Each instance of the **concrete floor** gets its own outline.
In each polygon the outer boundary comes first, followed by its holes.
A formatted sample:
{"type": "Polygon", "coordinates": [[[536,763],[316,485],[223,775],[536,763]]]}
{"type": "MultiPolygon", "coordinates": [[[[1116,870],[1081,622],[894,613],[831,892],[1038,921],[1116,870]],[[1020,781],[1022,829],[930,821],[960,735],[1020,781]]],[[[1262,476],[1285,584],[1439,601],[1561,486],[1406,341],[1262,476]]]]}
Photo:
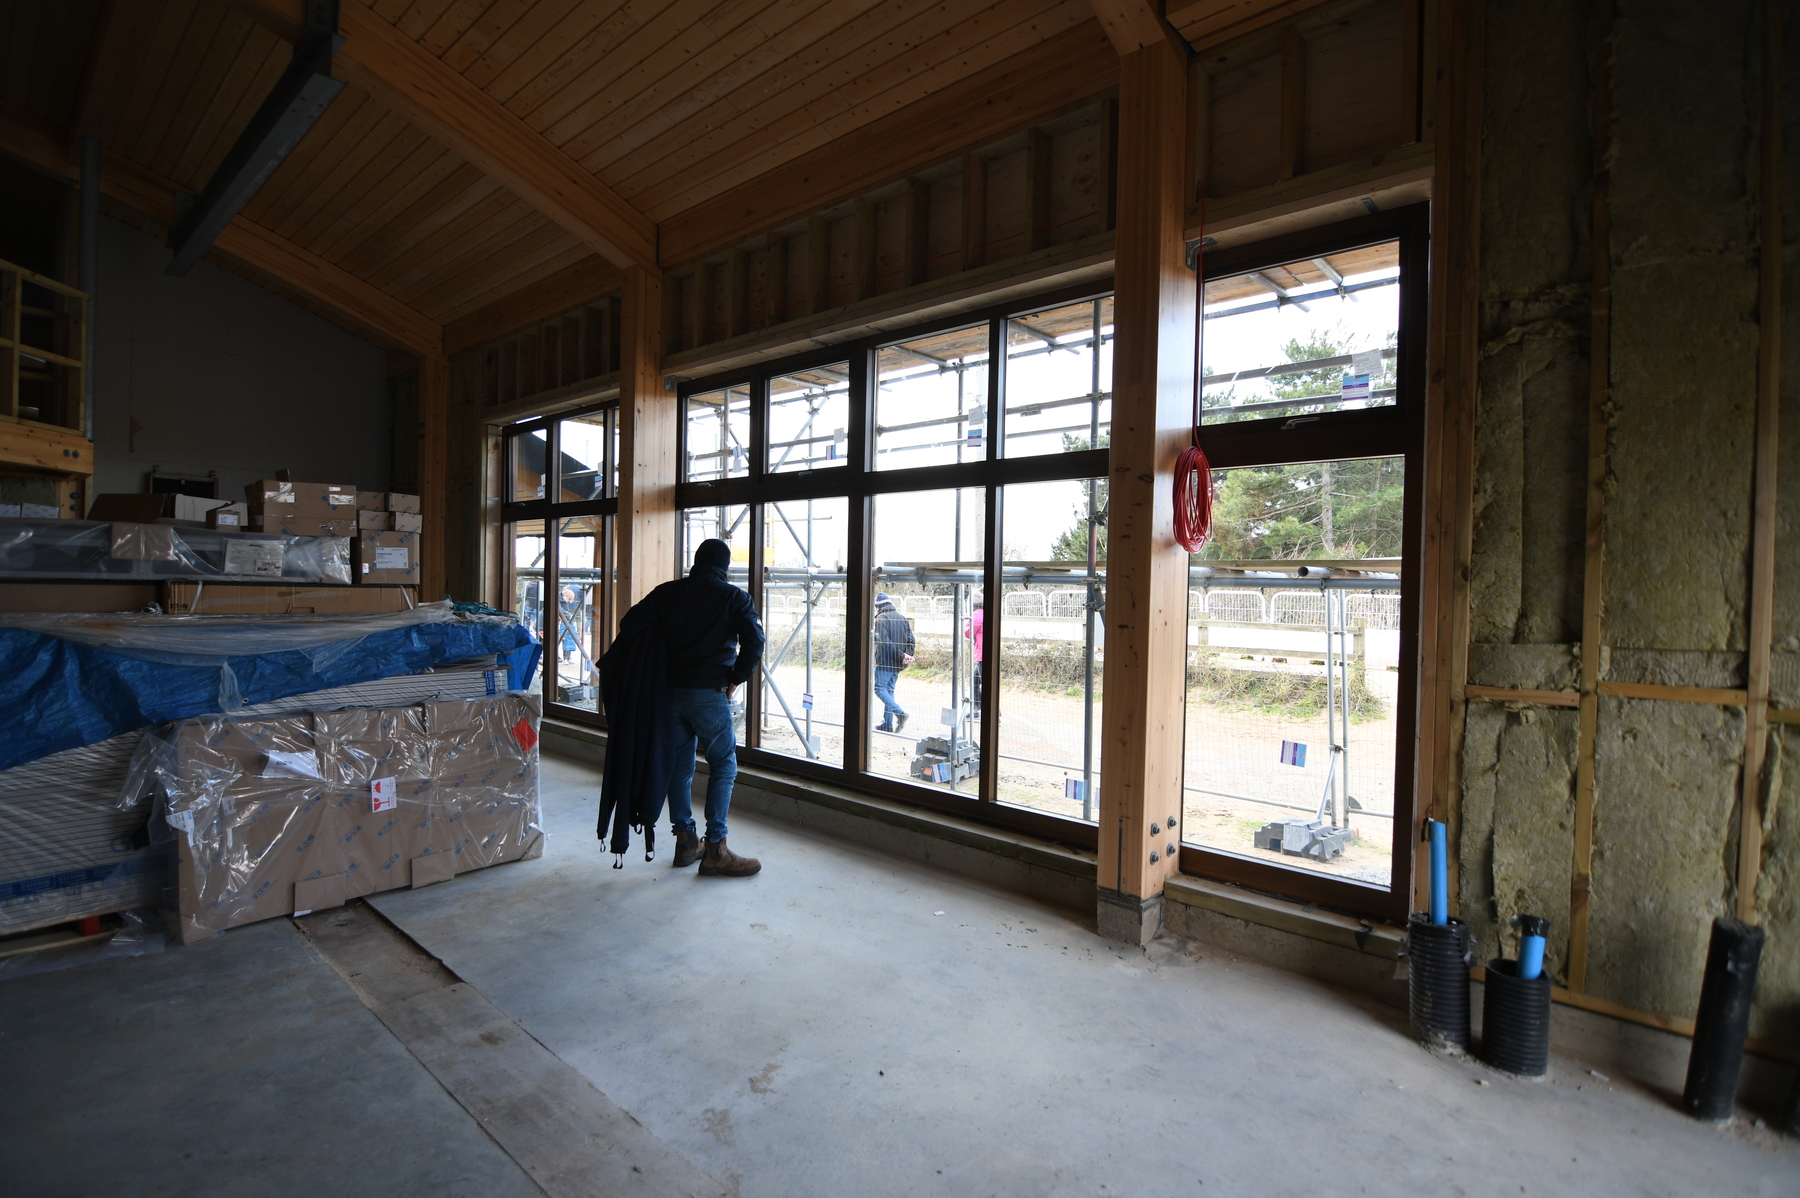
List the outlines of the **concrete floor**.
{"type": "MultiPolygon", "coordinates": [[[[1518,1083],[1470,1061],[1432,1057],[1406,1038],[1403,1012],[1177,940],[1134,951],[1102,944],[1077,916],[750,816],[733,819],[733,848],[763,856],[766,870],[753,880],[702,879],[633,857],[617,872],[592,838],[596,774],[585,766],[546,760],[543,789],[550,845],[545,857],[375,899],[377,909],[513,1022],[671,1150],[743,1198],[864,1195],[1800,1194],[1800,1146],[1752,1126],[1704,1127],[1680,1115],[1670,1095],[1557,1058],[1548,1082],[1518,1083]]],[[[0,1140],[8,1181],[31,1193],[296,1193],[315,1184],[343,1194],[533,1193],[533,1183],[509,1157],[421,1065],[285,919],[236,931],[199,946],[0,983],[0,1140]]]]}

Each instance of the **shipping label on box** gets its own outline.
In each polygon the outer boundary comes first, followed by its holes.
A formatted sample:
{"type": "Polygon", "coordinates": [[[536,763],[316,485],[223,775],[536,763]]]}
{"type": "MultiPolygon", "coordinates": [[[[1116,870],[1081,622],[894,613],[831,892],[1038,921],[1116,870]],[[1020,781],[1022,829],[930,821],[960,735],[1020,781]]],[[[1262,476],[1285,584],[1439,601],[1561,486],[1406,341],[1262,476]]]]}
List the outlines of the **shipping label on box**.
{"type": "Polygon", "coordinates": [[[364,534],[355,539],[356,563],[356,580],[363,583],[390,583],[417,584],[419,575],[417,534],[382,532],[364,534]]]}
{"type": "Polygon", "coordinates": [[[229,539],[225,547],[222,570],[227,575],[273,578],[282,577],[284,549],[282,541],[275,539],[254,539],[246,537],[229,539]]]}

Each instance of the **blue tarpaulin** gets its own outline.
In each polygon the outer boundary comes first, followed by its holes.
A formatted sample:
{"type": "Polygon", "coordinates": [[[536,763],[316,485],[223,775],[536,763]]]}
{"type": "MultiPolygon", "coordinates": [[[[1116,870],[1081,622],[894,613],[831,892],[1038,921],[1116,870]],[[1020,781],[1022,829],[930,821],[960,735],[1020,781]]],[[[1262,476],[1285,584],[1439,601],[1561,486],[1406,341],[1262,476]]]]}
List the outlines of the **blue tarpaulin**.
{"type": "Polygon", "coordinates": [[[506,654],[532,640],[523,625],[499,618],[474,618],[423,608],[403,616],[323,618],[280,624],[241,617],[149,617],[22,621],[15,617],[0,628],[0,771],[61,750],[92,744],[135,729],[323,689],[411,673],[491,654],[506,654]]]}

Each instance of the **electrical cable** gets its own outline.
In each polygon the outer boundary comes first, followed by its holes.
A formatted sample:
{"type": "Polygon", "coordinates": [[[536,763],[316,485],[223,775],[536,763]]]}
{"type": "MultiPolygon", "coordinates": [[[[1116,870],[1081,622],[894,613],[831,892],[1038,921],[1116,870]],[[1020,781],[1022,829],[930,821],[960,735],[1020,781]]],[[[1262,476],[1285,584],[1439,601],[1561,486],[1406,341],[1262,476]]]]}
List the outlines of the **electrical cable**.
{"type": "Polygon", "coordinates": [[[1175,538],[1190,553],[1197,552],[1210,538],[1212,523],[1212,482],[1209,462],[1200,444],[1201,421],[1203,320],[1204,298],[1204,208],[1201,209],[1202,241],[1195,249],[1196,296],[1192,444],[1181,452],[1175,467],[1173,491],[1175,538]]]}

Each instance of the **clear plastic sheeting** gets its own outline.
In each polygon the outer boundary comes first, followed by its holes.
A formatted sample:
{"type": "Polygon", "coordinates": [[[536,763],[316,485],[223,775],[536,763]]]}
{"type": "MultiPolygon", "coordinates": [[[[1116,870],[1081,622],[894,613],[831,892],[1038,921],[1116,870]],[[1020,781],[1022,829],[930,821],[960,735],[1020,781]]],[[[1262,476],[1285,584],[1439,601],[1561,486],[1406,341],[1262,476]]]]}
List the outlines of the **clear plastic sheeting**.
{"type": "Polygon", "coordinates": [[[350,584],[349,538],[321,538],[217,530],[179,525],[71,520],[0,519],[0,580],[71,579],[212,579],[231,581],[350,584]]]}
{"type": "Polygon", "coordinates": [[[455,611],[445,602],[405,612],[347,616],[171,616],[133,613],[72,615],[0,614],[0,721],[14,731],[0,746],[0,769],[168,720],[232,710],[308,692],[433,669],[472,658],[508,652],[530,642],[529,634],[514,619],[455,611]]]}
{"type": "Polygon", "coordinates": [[[133,769],[153,782],[159,799],[151,824],[153,839],[175,842],[175,876],[167,904],[177,939],[186,944],[243,923],[329,906],[375,892],[446,879],[467,870],[542,855],[543,840],[537,789],[539,698],[509,692],[492,698],[248,720],[211,716],[182,721],[144,736],[133,769]]]}

